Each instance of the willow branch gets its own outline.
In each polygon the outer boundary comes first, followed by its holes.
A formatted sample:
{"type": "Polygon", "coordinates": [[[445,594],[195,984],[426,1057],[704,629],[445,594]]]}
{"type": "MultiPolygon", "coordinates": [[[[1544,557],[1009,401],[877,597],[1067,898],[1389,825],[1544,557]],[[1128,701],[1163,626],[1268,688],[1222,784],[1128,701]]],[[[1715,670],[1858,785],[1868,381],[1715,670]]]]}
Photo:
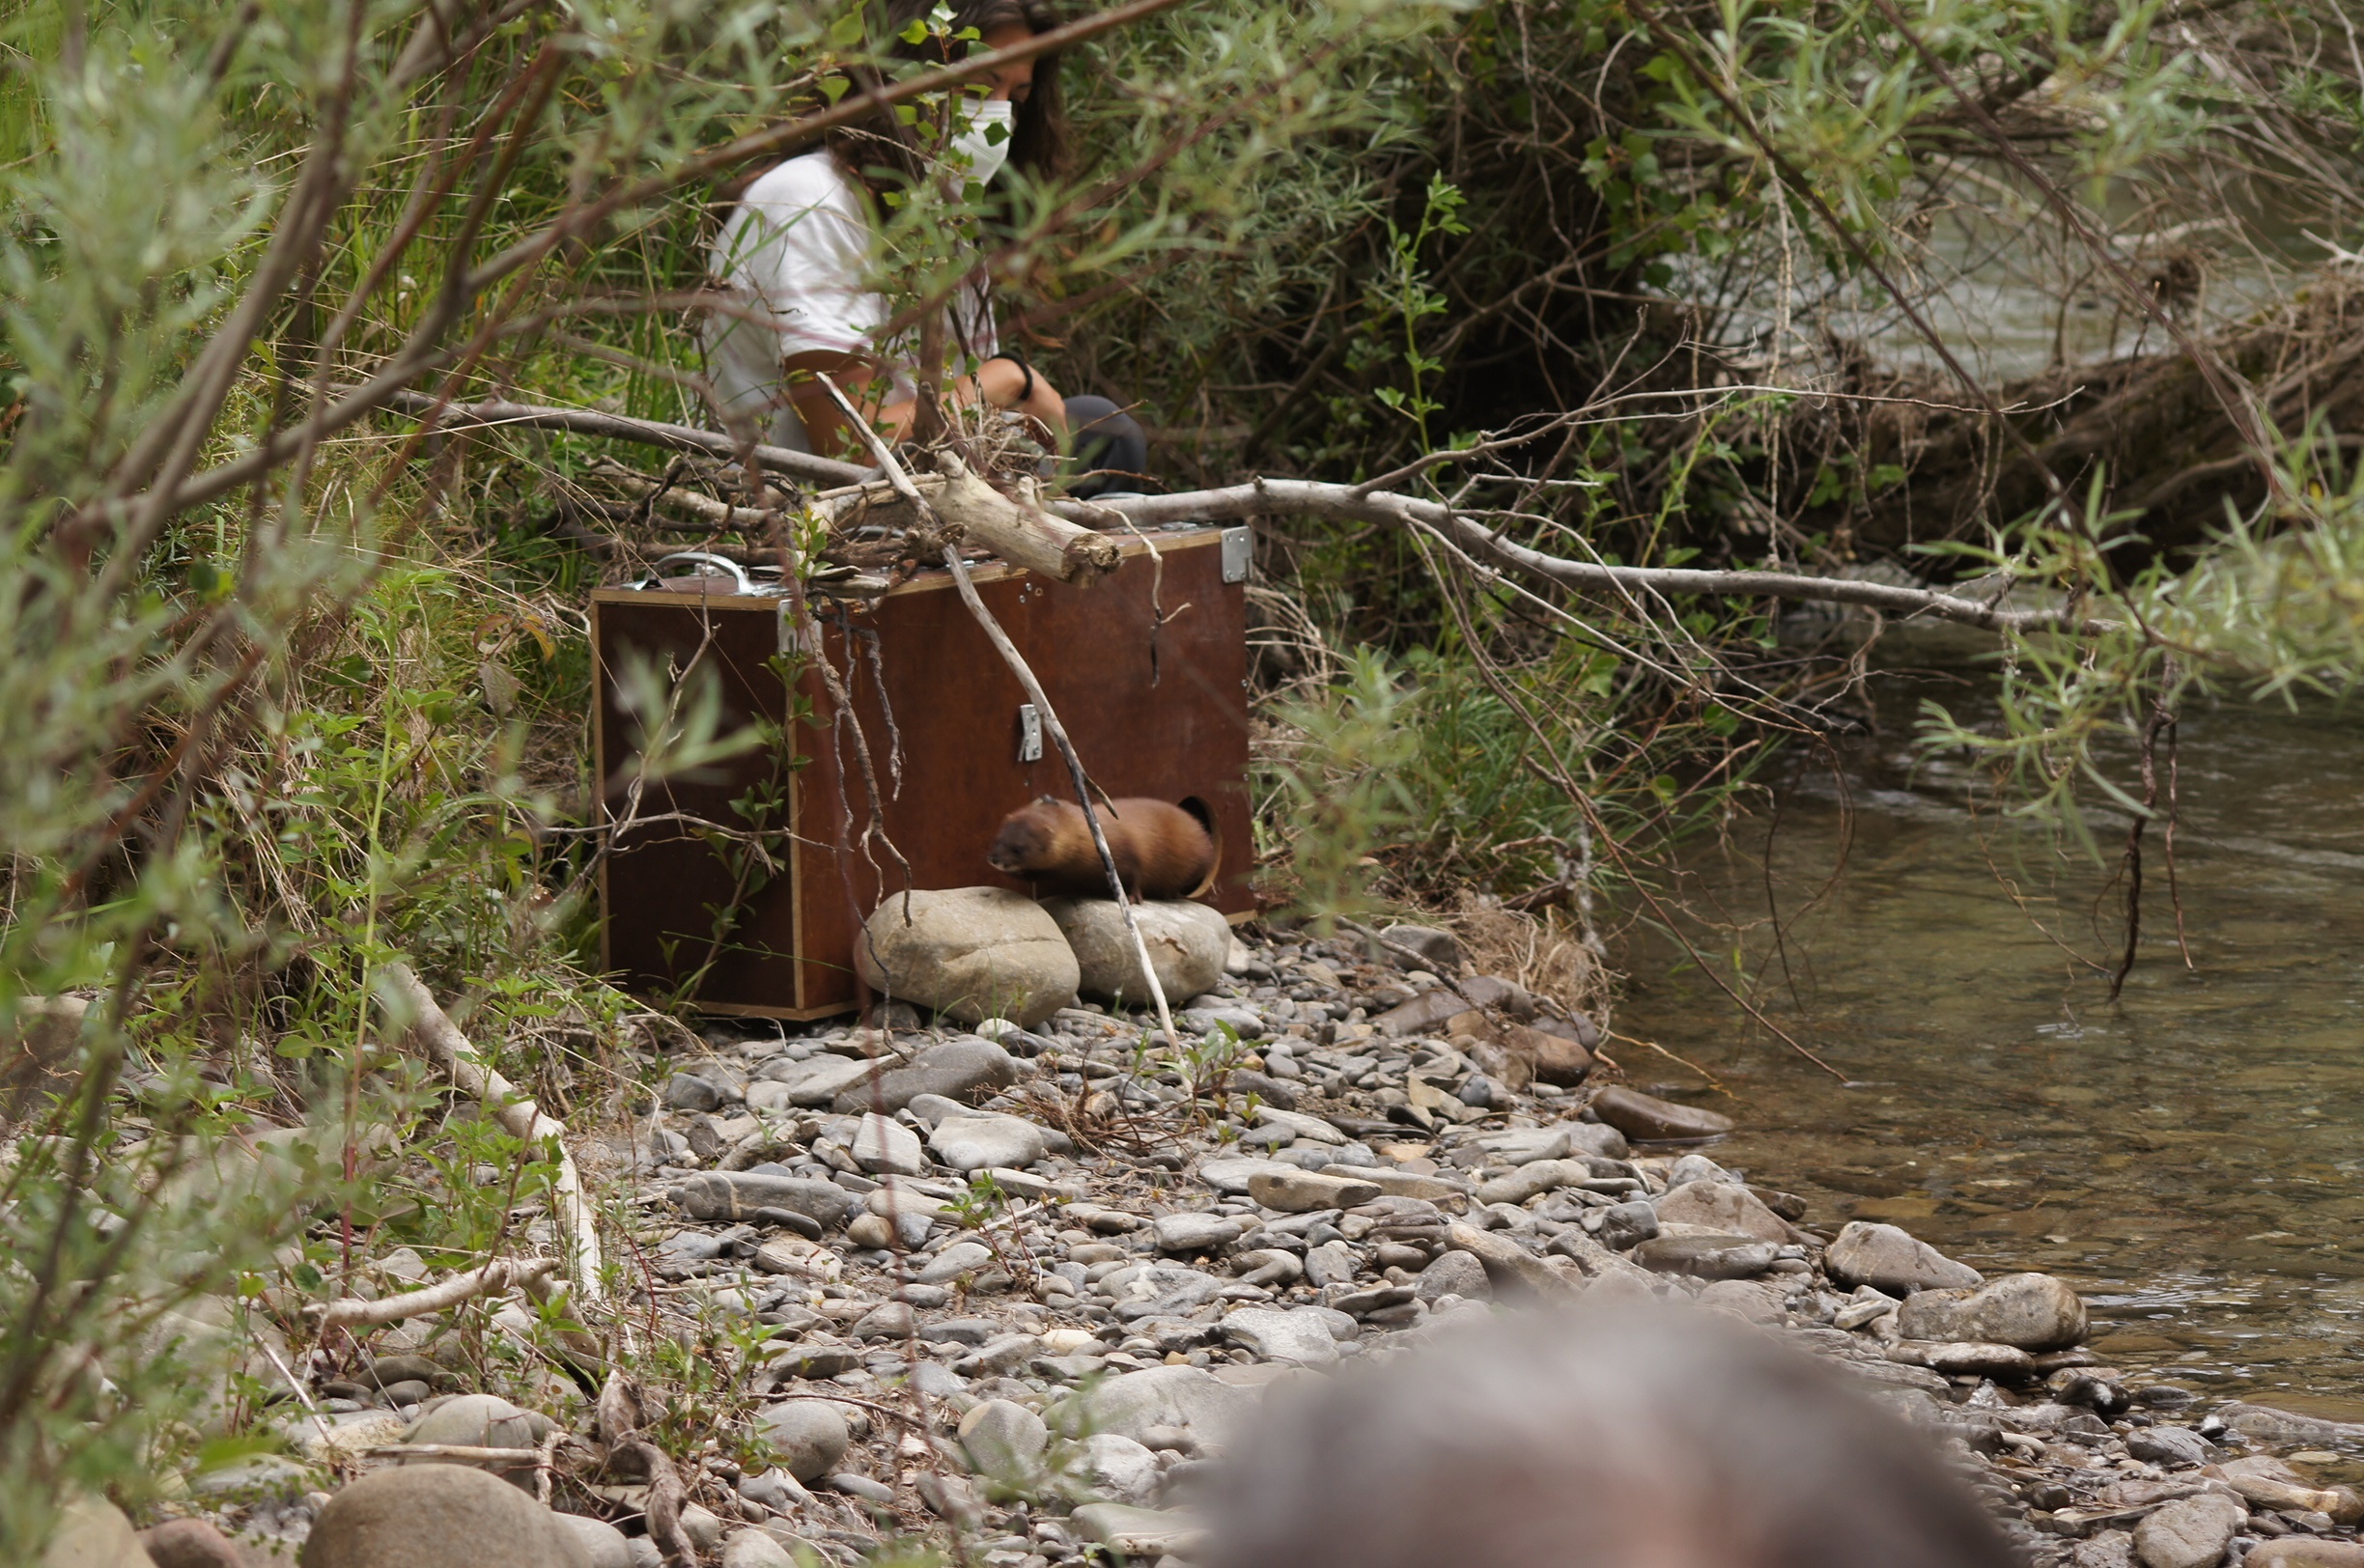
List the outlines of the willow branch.
{"type": "Polygon", "coordinates": [[[397,961],[379,971],[408,1013],[404,1036],[454,1085],[481,1102],[505,1131],[528,1144],[548,1146],[559,1166],[552,1183],[553,1207],[568,1248],[570,1277],[578,1301],[596,1303],[602,1300],[602,1255],[594,1216],[584,1196],[576,1164],[566,1146],[564,1124],[542,1113],[536,1104],[487,1064],[408,966],[397,961]]]}
{"type": "Polygon", "coordinates": [[[1220,489],[1158,496],[1067,503],[1066,515],[1087,521],[1093,514],[1118,513],[1138,525],[1247,518],[1261,516],[1308,516],[1438,530],[1505,568],[1574,588],[1847,603],[1900,617],[1924,617],[1997,631],[2067,630],[2089,634],[2123,630],[2123,623],[2054,609],[2012,609],[1933,590],[1766,571],[1611,566],[1552,555],[1519,544],[1442,503],[1393,492],[1360,493],[1357,487],[1313,481],[1262,479],[1220,489]]]}
{"type": "Polygon", "coordinates": [[[371,1301],[350,1298],[330,1302],[319,1313],[323,1330],[384,1325],[441,1311],[485,1295],[497,1293],[552,1272],[558,1265],[551,1259],[502,1260],[452,1275],[429,1287],[371,1301]]]}
{"type": "MultiPolygon", "coordinates": [[[[490,400],[470,405],[442,405],[433,395],[409,390],[393,390],[384,399],[389,406],[418,416],[435,416],[437,430],[511,427],[549,429],[633,442],[670,451],[699,454],[734,462],[741,455],[738,443],[728,435],[682,425],[595,411],[490,400]]],[[[758,444],[751,451],[758,466],[796,478],[830,485],[858,484],[874,476],[870,469],[774,445],[758,444]]]]}

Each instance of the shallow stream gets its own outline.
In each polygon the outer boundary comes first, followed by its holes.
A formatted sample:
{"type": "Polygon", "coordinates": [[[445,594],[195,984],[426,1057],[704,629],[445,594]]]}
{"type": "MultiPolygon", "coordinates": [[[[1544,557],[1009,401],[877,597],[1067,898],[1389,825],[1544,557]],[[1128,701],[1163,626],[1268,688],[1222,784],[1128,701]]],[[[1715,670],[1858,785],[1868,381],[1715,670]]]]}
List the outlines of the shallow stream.
{"type": "MultiPolygon", "coordinates": [[[[2120,1002],[2052,938],[2093,958],[2115,958],[2121,901],[2088,860],[2052,854],[2047,837],[1971,809],[1961,762],[1915,760],[1911,717],[1925,696],[1975,709],[1989,688],[1976,670],[1892,670],[1877,681],[1881,734],[1845,745],[1839,776],[1795,758],[1771,779],[1786,790],[1777,825],[1760,813],[1724,849],[1690,854],[1690,903],[1754,926],[1740,938],[1765,1013],[1852,1081],[1846,1088],[1753,1025],[1673,944],[1642,951],[1618,1028],[1712,1073],[1726,1093],[1633,1040],[1611,1046],[1638,1086],[1728,1110],[1744,1123],[1716,1158],[1810,1200],[1813,1220],[1889,1219],[1990,1274],[2030,1268],[2062,1274],[2087,1294],[2102,1357],[2214,1395],[2246,1397],[2338,1419],[2364,1420],[2364,712],[2190,711],[2181,728],[2178,878],[2195,973],[2181,963],[2154,831],[2143,953],[2120,1002]],[[1767,882],[1782,912],[1788,970],[1768,963],[1767,882]]],[[[1693,938],[1730,966],[1734,938],[1698,929],[1693,938]]]]}

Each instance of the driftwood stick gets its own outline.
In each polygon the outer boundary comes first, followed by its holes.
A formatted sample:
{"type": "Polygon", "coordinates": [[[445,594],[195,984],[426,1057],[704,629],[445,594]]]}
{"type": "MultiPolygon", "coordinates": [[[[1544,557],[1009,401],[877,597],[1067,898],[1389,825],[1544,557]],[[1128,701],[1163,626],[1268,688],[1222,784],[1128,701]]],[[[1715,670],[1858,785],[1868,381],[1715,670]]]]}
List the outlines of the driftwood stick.
{"type": "MultiPolygon", "coordinates": [[[[1160,981],[1156,974],[1130,898],[1125,889],[1092,800],[1090,782],[1071,741],[1032,670],[977,594],[956,543],[943,546],[943,557],[964,602],[1034,705],[1045,732],[1051,736],[1066,761],[1084,813],[1152,995],[1169,1047],[1181,1044],[1160,981]]],[[[886,477],[924,518],[934,521],[932,510],[884,441],[876,434],[827,375],[817,377],[856,429],[862,432],[886,477]]]]}
{"type": "Polygon", "coordinates": [[[550,1259],[500,1260],[451,1275],[431,1286],[372,1301],[350,1298],[330,1302],[319,1312],[322,1329],[380,1326],[442,1311],[484,1295],[496,1293],[553,1271],[558,1265],[550,1259]]]}
{"type": "Polygon", "coordinates": [[[564,1124],[540,1112],[538,1106],[485,1062],[408,965],[396,960],[380,972],[409,1012],[405,1035],[452,1084],[483,1103],[507,1133],[528,1143],[547,1143],[559,1166],[553,1185],[554,1207],[568,1253],[568,1274],[577,1301],[597,1304],[603,1301],[602,1255],[594,1215],[585,1197],[573,1157],[566,1147],[564,1124]]]}

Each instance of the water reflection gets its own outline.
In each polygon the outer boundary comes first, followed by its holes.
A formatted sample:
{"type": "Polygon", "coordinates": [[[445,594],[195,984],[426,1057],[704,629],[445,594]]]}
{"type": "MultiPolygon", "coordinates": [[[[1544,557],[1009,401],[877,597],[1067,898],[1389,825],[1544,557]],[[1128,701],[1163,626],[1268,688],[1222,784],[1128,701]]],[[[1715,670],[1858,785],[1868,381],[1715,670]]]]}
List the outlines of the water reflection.
{"type": "MultiPolygon", "coordinates": [[[[1924,697],[1964,702],[1962,672],[1921,670],[1880,678],[1884,733],[1843,755],[1843,780],[1797,761],[1773,832],[1760,818],[1725,853],[1695,855],[1689,867],[1691,903],[1740,923],[1759,1006],[1855,1082],[1845,1089],[1750,1025],[1673,946],[1641,952],[1620,1027],[1715,1074],[1746,1126],[1717,1157],[1809,1197],[1816,1219],[1891,1219],[1988,1272],[2038,1268],[2069,1276],[2093,1301],[2097,1346],[2115,1365],[2156,1370],[2200,1388],[2364,1420],[2364,1371],[2353,1352],[2364,1318],[2364,714],[2220,709],[2187,714],[2182,730],[2179,883],[2196,973],[2180,962],[2154,834],[2143,957],[2118,1004],[2077,957],[2114,957],[2118,896],[2104,875],[2039,834],[1972,807],[1961,763],[1913,766],[1910,720],[1924,697]],[[1786,921],[1787,969],[1777,961],[1766,913],[1768,836],[1772,895],[1786,921]],[[1828,884],[1852,816],[1844,877],[1828,884]]],[[[1618,1053],[1640,1087],[1723,1104],[1668,1058],[1628,1044],[1618,1053]]],[[[1731,952],[1730,933],[1698,942],[1703,952],[1731,952]]]]}

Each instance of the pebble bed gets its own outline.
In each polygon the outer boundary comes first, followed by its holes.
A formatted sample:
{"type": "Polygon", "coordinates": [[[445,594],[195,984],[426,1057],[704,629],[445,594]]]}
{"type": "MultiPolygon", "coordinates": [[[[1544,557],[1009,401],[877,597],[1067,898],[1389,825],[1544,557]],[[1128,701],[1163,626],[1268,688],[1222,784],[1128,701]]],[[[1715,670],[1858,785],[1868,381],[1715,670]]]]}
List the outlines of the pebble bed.
{"type": "MultiPolygon", "coordinates": [[[[1102,1553],[1187,1568],[1199,1536],[1193,1493],[1271,1386],[1359,1358],[1416,1353],[1423,1339],[1502,1309],[1606,1291],[1696,1299],[1833,1365],[1936,1442],[2033,1564],[2364,1568],[2356,1494],[2308,1477],[2364,1430],[2243,1403],[2208,1408],[2188,1389],[2123,1375],[2083,1348],[2085,1309],[2066,1284],[2042,1274],[1982,1275],[1887,1224],[1825,1229],[1768,1174],[1718,1165],[1715,1113],[1633,1093],[1589,1057],[1593,1027],[1500,978],[1454,972],[1448,938],[1408,930],[1433,967],[1367,962],[1355,945],[1279,938],[1233,943],[1224,981],[1177,1012],[1180,1030],[1216,1048],[1144,1054],[1142,1018],[1071,1007],[1037,1024],[896,1028],[876,1059],[880,1031],[838,1023],[718,1029],[681,1052],[632,1133],[577,1156],[602,1189],[638,1192],[641,1285],[627,1306],[634,1321],[690,1335],[720,1314],[767,1325],[746,1431],[719,1435],[692,1468],[684,1523],[703,1560],[742,1568],[861,1560],[888,1541],[958,1530],[971,1559],[997,1568],[1044,1568],[1102,1553]]],[[[474,1528],[509,1531],[503,1561],[544,1561],[517,1532],[552,1531],[549,1561],[610,1568],[660,1562],[634,1513],[641,1492],[487,1465],[387,1466],[388,1444],[587,1453],[594,1432],[458,1386],[418,1324],[385,1334],[361,1379],[315,1380],[316,1414],[287,1424],[296,1447],[364,1476],[331,1498],[313,1480],[248,1495],[167,1526],[217,1558],[149,1549],[155,1563],[249,1563],[294,1549],[314,1568],[391,1564],[364,1526],[371,1488],[403,1509],[491,1510],[474,1528]],[[488,1469],[513,1478],[478,1498],[488,1469]]],[[[414,1538],[402,1562],[441,1563],[414,1538]]]]}

